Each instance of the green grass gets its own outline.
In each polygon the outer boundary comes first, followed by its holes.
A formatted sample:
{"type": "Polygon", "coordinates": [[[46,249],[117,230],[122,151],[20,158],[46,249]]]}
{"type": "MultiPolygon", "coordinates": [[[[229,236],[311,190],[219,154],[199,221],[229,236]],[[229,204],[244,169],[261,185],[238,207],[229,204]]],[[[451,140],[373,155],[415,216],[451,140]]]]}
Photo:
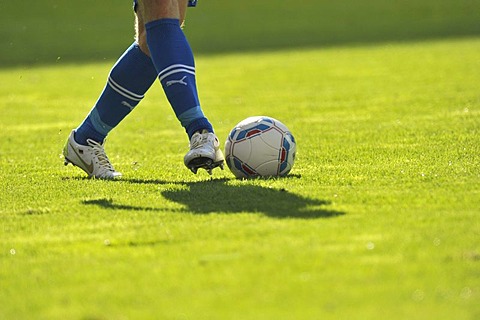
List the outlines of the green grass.
{"type": "Polygon", "coordinates": [[[0,282],[1,318],[58,318],[89,319],[154,318],[171,319],[346,318],[473,319],[479,316],[479,165],[479,39],[266,53],[198,57],[199,85],[205,107],[222,139],[236,122],[252,114],[268,114],[283,120],[293,131],[298,142],[298,158],[290,178],[268,180],[238,181],[228,172],[216,172],[212,181],[205,172],[194,177],[181,163],[187,142],[157,86],[140,106],[111,136],[107,149],[117,169],[124,173],[124,181],[112,182],[83,179],[83,174],[73,167],[64,168],[59,155],[69,130],[81,120],[101,88],[110,63],[0,70],[4,84],[0,89],[3,101],[1,123],[1,229],[0,282]]]}
{"type": "MultiPolygon", "coordinates": [[[[138,108],[110,136],[106,148],[115,167],[125,175],[123,180],[114,182],[86,179],[77,168],[63,166],[61,150],[70,130],[78,125],[96,100],[113,60],[89,62],[88,54],[50,64],[47,58],[36,61],[19,56],[12,60],[0,56],[7,68],[0,69],[0,319],[462,319],[480,318],[480,220],[480,153],[479,38],[462,31],[473,13],[465,12],[465,24],[441,34],[451,21],[439,15],[437,28],[417,30],[426,36],[400,39],[393,33],[394,22],[377,37],[353,29],[337,47],[333,41],[327,46],[304,43],[288,35],[295,46],[281,50],[267,50],[271,45],[254,45],[243,39],[247,52],[228,53],[228,42],[215,53],[197,56],[198,83],[203,107],[223,141],[235,123],[251,115],[265,114],[281,119],[293,132],[298,144],[298,157],[289,178],[240,181],[227,171],[193,175],[182,165],[188,142],[157,83],[138,108]]],[[[274,26],[288,1],[284,1],[265,23],[274,26]]],[[[359,12],[369,31],[377,22],[366,19],[367,10],[359,12]]],[[[280,48],[285,39],[271,38],[272,47],[280,48]]],[[[201,11],[195,11],[194,19],[202,25],[201,11]]],[[[439,1],[439,7],[450,8],[453,2],[439,1]]],[[[241,36],[240,27],[234,23],[232,34],[241,36]]],[[[407,5],[399,7],[400,12],[410,12],[407,5]]],[[[112,42],[107,50],[121,50],[112,42]]],[[[452,17],[459,17],[459,11],[452,10],[452,17]]],[[[341,30],[339,21],[331,30],[341,30]]]]}

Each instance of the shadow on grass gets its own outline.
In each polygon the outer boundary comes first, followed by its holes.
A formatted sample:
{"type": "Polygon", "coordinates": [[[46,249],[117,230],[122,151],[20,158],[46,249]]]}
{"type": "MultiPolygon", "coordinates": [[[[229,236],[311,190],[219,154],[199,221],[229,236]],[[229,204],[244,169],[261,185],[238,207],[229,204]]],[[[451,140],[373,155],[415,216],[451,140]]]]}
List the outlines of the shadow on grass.
{"type": "MultiPolygon", "coordinates": [[[[247,182],[240,185],[232,185],[228,183],[229,179],[215,179],[197,182],[170,182],[159,180],[122,180],[137,184],[158,184],[165,185],[172,184],[184,186],[186,188],[164,190],[160,192],[164,198],[182,205],[184,208],[179,211],[197,214],[224,213],[239,213],[244,212],[260,213],[273,218],[292,218],[305,219],[328,218],[344,215],[346,213],[328,209],[329,201],[308,198],[295,194],[283,189],[270,188],[251,184],[247,182]]],[[[117,204],[111,199],[83,200],[84,205],[95,205],[106,209],[143,211],[172,211],[167,209],[117,204]]]]}
{"type": "Polygon", "coordinates": [[[94,205],[107,209],[121,210],[136,211],[167,211],[160,208],[149,207],[135,206],[118,204],[114,203],[113,199],[109,199],[103,198],[102,199],[84,200],[83,199],[82,204],[87,205],[94,205]]]}

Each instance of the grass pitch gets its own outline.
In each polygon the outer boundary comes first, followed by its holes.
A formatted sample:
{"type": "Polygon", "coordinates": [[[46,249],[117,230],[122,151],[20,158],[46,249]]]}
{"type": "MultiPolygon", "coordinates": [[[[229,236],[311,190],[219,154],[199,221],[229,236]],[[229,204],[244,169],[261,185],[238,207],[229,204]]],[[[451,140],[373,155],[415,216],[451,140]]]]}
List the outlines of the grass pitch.
{"type": "Polygon", "coordinates": [[[480,39],[466,38],[316,48],[197,56],[199,90],[204,110],[215,125],[217,133],[224,140],[232,126],[247,116],[264,114],[278,118],[292,130],[298,143],[298,158],[289,178],[245,181],[235,180],[228,171],[193,175],[182,164],[188,143],[157,83],[142,103],[110,136],[106,149],[115,167],[125,175],[123,180],[114,182],[85,179],[82,172],[71,166],[64,168],[60,153],[69,132],[83,119],[102,88],[112,61],[78,64],[62,62],[0,69],[0,130],[2,137],[0,145],[0,318],[5,319],[373,319],[475,319],[480,316],[479,221],[480,187],[479,100],[480,39]]]}

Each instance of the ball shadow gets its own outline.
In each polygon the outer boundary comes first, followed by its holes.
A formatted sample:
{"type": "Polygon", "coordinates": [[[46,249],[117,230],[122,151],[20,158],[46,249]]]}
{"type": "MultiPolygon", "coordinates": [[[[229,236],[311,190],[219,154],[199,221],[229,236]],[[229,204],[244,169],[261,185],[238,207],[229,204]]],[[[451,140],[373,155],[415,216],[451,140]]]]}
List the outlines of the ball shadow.
{"type": "MultiPolygon", "coordinates": [[[[175,189],[168,189],[160,192],[163,197],[184,206],[186,212],[192,212],[196,214],[252,212],[261,213],[267,216],[275,218],[294,218],[309,219],[334,217],[343,215],[346,213],[328,209],[329,201],[316,199],[307,198],[290,192],[282,188],[278,189],[254,185],[247,182],[245,184],[237,185],[229,184],[230,179],[213,179],[209,180],[196,182],[178,182],[173,184],[180,184],[187,188],[175,189]]],[[[171,184],[168,182],[153,180],[129,180],[133,183],[171,184]]]]}

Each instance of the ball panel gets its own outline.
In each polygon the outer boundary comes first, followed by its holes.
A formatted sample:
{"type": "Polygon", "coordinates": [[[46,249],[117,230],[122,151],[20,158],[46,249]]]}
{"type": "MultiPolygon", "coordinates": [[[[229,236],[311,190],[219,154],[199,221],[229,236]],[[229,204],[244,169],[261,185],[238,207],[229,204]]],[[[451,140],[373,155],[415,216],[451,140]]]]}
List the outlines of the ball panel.
{"type": "Polygon", "coordinates": [[[270,129],[263,132],[262,133],[258,138],[262,140],[266,145],[270,146],[270,147],[278,150],[279,147],[281,147],[283,138],[283,133],[280,131],[275,127],[270,127],[270,129]]]}
{"type": "Polygon", "coordinates": [[[246,162],[250,160],[252,152],[252,148],[251,141],[250,139],[246,139],[242,140],[233,142],[231,149],[232,150],[232,154],[237,158],[241,159],[241,161],[246,162]]]}
{"type": "Polygon", "coordinates": [[[279,174],[278,167],[279,169],[279,164],[277,160],[272,160],[263,163],[256,168],[256,170],[260,176],[266,176],[264,177],[273,176],[278,176],[279,174]]]}

